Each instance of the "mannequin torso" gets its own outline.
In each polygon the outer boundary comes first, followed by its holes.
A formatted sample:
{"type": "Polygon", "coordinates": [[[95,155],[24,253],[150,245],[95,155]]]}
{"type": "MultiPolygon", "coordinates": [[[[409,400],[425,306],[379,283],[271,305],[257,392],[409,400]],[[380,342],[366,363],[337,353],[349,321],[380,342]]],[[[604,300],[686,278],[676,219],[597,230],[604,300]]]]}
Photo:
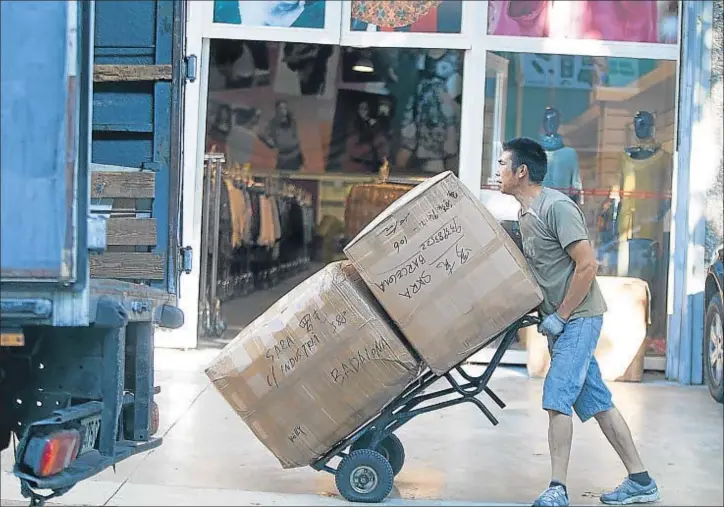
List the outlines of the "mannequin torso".
{"type": "Polygon", "coordinates": [[[643,238],[658,241],[663,231],[662,222],[662,215],[665,211],[664,204],[669,201],[664,195],[671,176],[671,156],[665,151],[659,147],[647,146],[634,147],[623,152],[621,161],[622,175],[621,189],[623,193],[617,224],[619,241],[624,241],[635,238],[643,238]]]}

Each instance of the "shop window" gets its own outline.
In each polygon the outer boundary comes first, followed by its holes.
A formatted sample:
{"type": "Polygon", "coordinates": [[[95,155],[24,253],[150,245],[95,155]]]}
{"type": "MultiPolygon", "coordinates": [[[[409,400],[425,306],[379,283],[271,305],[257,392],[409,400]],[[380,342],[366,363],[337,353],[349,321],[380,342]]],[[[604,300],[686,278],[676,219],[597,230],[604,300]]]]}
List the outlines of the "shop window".
{"type": "Polygon", "coordinates": [[[206,151],[223,153],[229,173],[236,178],[242,174],[272,188],[272,193],[287,185],[309,197],[316,227],[310,258],[326,262],[342,257],[341,247],[372,217],[403,192],[424,178],[446,170],[458,173],[463,64],[463,51],[438,49],[380,48],[356,48],[327,45],[236,40],[213,40],[211,44],[206,134],[206,151]],[[389,183],[361,201],[359,195],[349,205],[348,197],[354,185],[376,182],[383,166],[389,170],[389,183]]]}
{"type": "Polygon", "coordinates": [[[678,36],[678,1],[674,0],[661,1],[651,0],[547,0],[529,1],[507,0],[490,0],[488,4],[488,34],[512,36],[570,38],[652,43],[676,43],[678,36]]]}
{"type": "Polygon", "coordinates": [[[207,147],[226,152],[228,163],[243,165],[248,163],[254,173],[270,172],[308,176],[375,176],[386,159],[389,163],[392,176],[427,176],[447,170],[458,171],[463,62],[463,51],[438,49],[376,48],[354,48],[302,43],[215,40],[211,45],[208,110],[207,147]]]}
{"type": "MultiPolygon", "coordinates": [[[[585,215],[591,239],[600,263],[600,275],[637,278],[646,282],[650,294],[651,320],[648,330],[648,352],[655,354],[665,354],[667,282],[675,121],[676,62],[639,59],[494,52],[488,54],[485,111],[485,131],[483,135],[483,197],[497,194],[495,168],[501,140],[521,136],[538,139],[548,153],[548,173],[543,183],[562,192],[578,203],[585,215]]],[[[506,215],[517,217],[517,209],[506,215]]]]}

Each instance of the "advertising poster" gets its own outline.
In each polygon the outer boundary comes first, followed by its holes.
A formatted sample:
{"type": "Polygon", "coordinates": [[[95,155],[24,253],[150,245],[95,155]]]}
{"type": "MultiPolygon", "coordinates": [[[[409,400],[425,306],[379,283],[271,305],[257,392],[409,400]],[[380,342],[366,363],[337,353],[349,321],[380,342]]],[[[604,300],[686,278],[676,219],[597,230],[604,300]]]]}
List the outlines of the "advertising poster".
{"type": "Polygon", "coordinates": [[[461,33],[462,19],[462,0],[392,1],[355,0],[351,1],[351,31],[358,31],[428,33],[440,33],[457,34],[461,33]]]}
{"type": "Polygon", "coordinates": [[[214,22],[219,23],[260,27],[278,27],[324,29],[325,25],[325,0],[287,1],[261,0],[214,0],[214,22]]]}
{"type": "Polygon", "coordinates": [[[522,1],[508,0],[491,0],[488,4],[488,34],[493,35],[585,39],[628,42],[657,43],[676,43],[678,35],[678,2],[674,0],[670,1],[642,0],[555,0],[522,1]]]}
{"type": "Polygon", "coordinates": [[[323,172],[329,143],[331,123],[334,113],[334,76],[338,66],[338,49],[330,46],[301,47],[297,44],[254,41],[215,41],[211,54],[210,78],[207,117],[207,150],[212,146],[225,153],[231,165],[250,163],[254,172],[282,171],[308,173],[323,172]]]}
{"type": "Polygon", "coordinates": [[[387,159],[394,175],[429,175],[447,170],[458,171],[463,64],[463,51],[439,49],[341,48],[335,46],[301,43],[278,43],[244,40],[214,40],[211,46],[207,119],[207,150],[223,152],[232,166],[249,163],[254,173],[275,172],[311,174],[340,174],[366,176],[376,173],[387,159]]]}

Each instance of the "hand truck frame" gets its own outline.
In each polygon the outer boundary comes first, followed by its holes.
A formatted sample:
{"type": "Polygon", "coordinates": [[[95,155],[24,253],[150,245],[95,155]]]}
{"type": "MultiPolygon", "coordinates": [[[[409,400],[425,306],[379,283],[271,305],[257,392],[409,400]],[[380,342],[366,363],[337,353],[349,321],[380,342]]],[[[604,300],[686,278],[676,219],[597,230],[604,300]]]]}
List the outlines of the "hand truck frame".
{"type": "Polygon", "coordinates": [[[322,457],[310,465],[314,470],[327,472],[335,476],[335,483],[340,494],[349,501],[356,502],[377,503],[385,499],[392,489],[394,478],[402,468],[405,458],[404,447],[394,432],[411,420],[420,415],[465,403],[473,403],[495,427],[499,421],[477,396],[484,391],[502,410],[506,405],[488,386],[489,381],[520,329],[540,323],[540,319],[530,314],[524,316],[499,334],[485,342],[479,350],[502,338],[490,362],[481,374],[476,376],[466,372],[461,363],[440,377],[427,369],[375,417],[349,436],[341,441],[322,457]],[[424,392],[439,380],[447,380],[449,387],[425,394],[424,392]],[[419,405],[451,395],[456,397],[421,407],[419,405]],[[330,465],[330,461],[336,457],[342,458],[335,469],[330,465]],[[457,372],[465,382],[461,383],[452,376],[453,371],[457,372]]]}

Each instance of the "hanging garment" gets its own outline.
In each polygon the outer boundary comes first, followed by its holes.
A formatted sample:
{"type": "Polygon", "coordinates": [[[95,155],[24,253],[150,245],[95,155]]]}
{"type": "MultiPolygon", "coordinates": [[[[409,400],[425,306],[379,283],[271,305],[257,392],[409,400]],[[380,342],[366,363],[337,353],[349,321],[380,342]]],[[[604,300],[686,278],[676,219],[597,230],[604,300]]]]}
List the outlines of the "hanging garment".
{"type": "Polygon", "coordinates": [[[265,195],[259,195],[260,223],[260,230],[259,237],[257,243],[261,246],[269,246],[269,231],[268,233],[269,225],[268,201],[265,195]]]}
{"type": "Polygon", "coordinates": [[[290,221],[290,243],[297,253],[301,250],[304,244],[304,223],[303,208],[297,200],[291,202],[289,219],[290,221]]]}
{"type": "Polygon", "coordinates": [[[240,246],[242,242],[241,227],[243,212],[240,191],[235,186],[232,180],[224,177],[224,185],[228,194],[229,200],[229,209],[231,228],[231,244],[233,248],[240,246]]]}
{"type": "MultiPolygon", "coordinates": [[[[223,183],[220,187],[220,191],[217,202],[210,202],[209,228],[207,232],[207,241],[209,256],[209,269],[211,269],[211,262],[215,254],[217,258],[217,277],[221,277],[230,263],[233,255],[232,237],[233,235],[232,216],[228,188],[223,183]],[[213,234],[213,218],[217,206],[219,213],[219,227],[215,237],[213,234]]],[[[215,184],[212,180],[212,190],[215,184]]]]}
{"type": "Polygon", "coordinates": [[[244,243],[248,245],[254,243],[254,238],[252,237],[252,233],[255,217],[252,205],[252,199],[251,194],[247,188],[243,188],[244,202],[244,216],[243,239],[244,243]]]}
{"type": "Polygon", "coordinates": [[[281,237],[281,232],[280,213],[278,205],[278,201],[276,197],[270,198],[270,202],[272,206],[272,214],[274,230],[274,238],[275,242],[279,241],[281,237]]]}
{"type": "Polygon", "coordinates": [[[315,218],[315,212],[313,208],[309,205],[305,205],[304,208],[305,223],[306,225],[305,230],[306,234],[305,235],[304,244],[307,246],[311,245],[314,240],[315,218]]]}
{"type": "Polygon", "coordinates": [[[246,243],[245,233],[247,226],[247,196],[243,184],[238,183],[235,184],[238,194],[238,219],[240,242],[239,247],[246,243]]]}
{"type": "Polygon", "coordinates": [[[275,230],[272,200],[267,196],[262,194],[262,226],[263,246],[272,247],[275,242],[275,230]]]}
{"type": "Polygon", "coordinates": [[[255,190],[250,192],[251,213],[250,236],[249,244],[259,244],[261,235],[261,194],[255,190]]]}

